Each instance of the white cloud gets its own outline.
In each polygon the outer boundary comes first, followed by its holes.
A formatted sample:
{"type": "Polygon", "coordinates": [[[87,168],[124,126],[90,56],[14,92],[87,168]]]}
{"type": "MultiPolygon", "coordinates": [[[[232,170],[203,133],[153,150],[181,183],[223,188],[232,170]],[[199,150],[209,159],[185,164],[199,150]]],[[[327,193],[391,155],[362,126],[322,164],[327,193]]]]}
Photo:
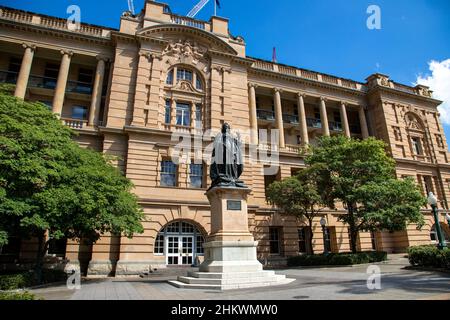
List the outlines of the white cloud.
{"type": "Polygon", "coordinates": [[[421,84],[429,87],[433,91],[433,97],[444,102],[439,108],[439,111],[441,115],[441,119],[443,123],[450,125],[450,58],[441,62],[436,61],[432,60],[429,64],[429,68],[432,74],[424,77],[423,78],[420,74],[417,78],[416,84],[421,84]]]}

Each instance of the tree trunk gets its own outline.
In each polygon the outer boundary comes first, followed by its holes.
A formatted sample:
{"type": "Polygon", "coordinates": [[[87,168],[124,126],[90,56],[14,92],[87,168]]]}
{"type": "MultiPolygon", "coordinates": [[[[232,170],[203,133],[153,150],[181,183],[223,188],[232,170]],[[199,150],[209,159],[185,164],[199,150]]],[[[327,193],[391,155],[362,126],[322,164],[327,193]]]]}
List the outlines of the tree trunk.
{"type": "Polygon", "coordinates": [[[351,249],[352,253],[357,253],[357,243],[356,245],[357,239],[357,235],[358,229],[357,231],[355,227],[354,214],[354,210],[353,205],[348,205],[348,213],[350,218],[349,221],[350,234],[351,242],[351,249]]]}

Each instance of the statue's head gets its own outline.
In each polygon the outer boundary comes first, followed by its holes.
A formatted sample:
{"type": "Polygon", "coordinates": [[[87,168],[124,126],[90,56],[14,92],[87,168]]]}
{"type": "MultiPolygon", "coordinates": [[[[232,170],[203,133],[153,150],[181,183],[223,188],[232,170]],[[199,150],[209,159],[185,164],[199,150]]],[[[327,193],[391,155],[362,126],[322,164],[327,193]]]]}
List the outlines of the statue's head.
{"type": "Polygon", "coordinates": [[[230,128],[231,129],[229,124],[228,123],[224,123],[222,126],[222,133],[225,134],[230,132],[230,128]]]}

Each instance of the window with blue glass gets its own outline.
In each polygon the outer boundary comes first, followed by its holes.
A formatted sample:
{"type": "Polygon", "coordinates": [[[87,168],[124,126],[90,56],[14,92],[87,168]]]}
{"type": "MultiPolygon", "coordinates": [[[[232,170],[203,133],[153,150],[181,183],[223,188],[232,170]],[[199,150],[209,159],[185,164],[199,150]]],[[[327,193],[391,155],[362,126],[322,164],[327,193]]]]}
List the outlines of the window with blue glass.
{"type": "Polygon", "coordinates": [[[176,176],[177,174],[177,166],[171,161],[165,160],[161,162],[161,186],[175,187],[177,182],[176,176]]]}
{"type": "Polygon", "coordinates": [[[170,70],[167,76],[166,83],[166,84],[171,85],[173,84],[173,80],[174,72],[172,69],[171,72],[170,70]]]}
{"type": "Polygon", "coordinates": [[[180,126],[190,126],[190,107],[188,104],[178,103],[177,102],[176,111],[176,124],[180,126]]]}
{"type": "Polygon", "coordinates": [[[202,188],[203,186],[203,164],[191,164],[190,167],[190,184],[192,188],[202,188]]]}
{"type": "Polygon", "coordinates": [[[192,71],[186,69],[180,68],[178,68],[177,71],[177,81],[184,80],[192,82],[193,78],[193,74],[192,71]]]}
{"type": "Polygon", "coordinates": [[[197,74],[196,77],[196,89],[201,90],[203,90],[203,83],[199,74],[197,74]]]}
{"type": "Polygon", "coordinates": [[[72,114],[71,118],[74,119],[84,120],[87,119],[87,107],[81,106],[75,106],[73,107],[72,108],[72,114]]]}
{"type": "Polygon", "coordinates": [[[171,102],[170,100],[166,100],[165,111],[165,122],[166,124],[170,124],[171,122],[171,102]]]}

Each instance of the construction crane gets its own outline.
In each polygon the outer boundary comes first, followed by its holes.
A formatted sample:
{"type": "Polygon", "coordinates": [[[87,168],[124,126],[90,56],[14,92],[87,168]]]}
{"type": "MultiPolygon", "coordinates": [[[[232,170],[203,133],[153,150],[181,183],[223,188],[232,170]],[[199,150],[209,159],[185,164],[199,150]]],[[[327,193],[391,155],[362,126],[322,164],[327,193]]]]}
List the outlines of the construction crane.
{"type": "Polygon", "coordinates": [[[134,4],[133,0],[128,0],[128,7],[130,12],[134,15],[135,15],[135,11],[134,4]]]}
{"type": "Polygon", "coordinates": [[[205,6],[205,5],[209,3],[209,0],[200,0],[200,1],[186,16],[190,18],[194,18],[205,6]]]}

